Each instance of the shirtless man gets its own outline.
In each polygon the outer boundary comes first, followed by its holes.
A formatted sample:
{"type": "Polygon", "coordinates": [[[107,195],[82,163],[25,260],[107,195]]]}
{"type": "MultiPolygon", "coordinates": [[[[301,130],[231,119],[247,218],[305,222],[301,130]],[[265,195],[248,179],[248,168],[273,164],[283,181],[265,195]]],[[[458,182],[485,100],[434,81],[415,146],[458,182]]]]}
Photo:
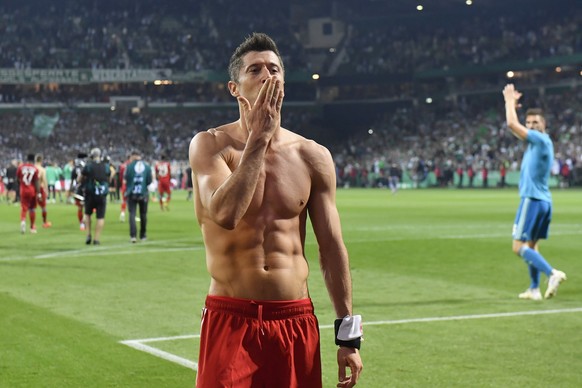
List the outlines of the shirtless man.
{"type": "Polygon", "coordinates": [[[318,324],[308,292],[308,263],[304,253],[306,221],[309,215],[319,246],[319,261],[326,285],[336,313],[336,335],[339,387],[354,387],[363,367],[359,352],[361,333],[361,316],[352,316],[352,289],[348,254],[342,238],[340,220],[335,201],[335,170],[332,158],[327,149],[280,126],[284,87],[284,67],[276,44],[265,34],[253,33],[235,51],[229,63],[229,91],[238,101],[240,116],[239,120],[197,134],[191,141],[189,154],[194,186],[196,215],[201,228],[206,249],[206,260],[211,279],[202,320],[200,353],[197,380],[198,388],[231,386],[242,387],[268,386],[293,387],[322,387],[318,324]]]}
{"type": "Polygon", "coordinates": [[[48,228],[52,226],[52,223],[47,220],[47,200],[49,191],[48,190],[48,182],[47,177],[46,170],[43,166],[43,156],[39,154],[35,156],[35,166],[38,171],[38,178],[40,186],[40,190],[41,196],[39,197],[37,202],[41,209],[42,218],[43,222],[42,227],[44,228],[48,228]]]}

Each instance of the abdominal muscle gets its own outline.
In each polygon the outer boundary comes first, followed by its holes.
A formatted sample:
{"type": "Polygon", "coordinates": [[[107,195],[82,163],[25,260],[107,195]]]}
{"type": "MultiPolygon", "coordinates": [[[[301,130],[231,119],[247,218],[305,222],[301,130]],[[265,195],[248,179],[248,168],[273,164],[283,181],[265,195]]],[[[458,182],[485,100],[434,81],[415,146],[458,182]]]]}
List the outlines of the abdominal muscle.
{"type": "Polygon", "coordinates": [[[203,233],[205,237],[207,267],[211,277],[209,295],[258,300],[294,300],[308,298],[307,282],[308,272],[308,264],[303,254],[303,244],[300,236],[288,231],[296,229],[295,220],[279,221],[277,227],[270,230],[258,230],[252,226],[239,225],[236,231],[228,231],[218,227],[203,227],[203,233]]]}

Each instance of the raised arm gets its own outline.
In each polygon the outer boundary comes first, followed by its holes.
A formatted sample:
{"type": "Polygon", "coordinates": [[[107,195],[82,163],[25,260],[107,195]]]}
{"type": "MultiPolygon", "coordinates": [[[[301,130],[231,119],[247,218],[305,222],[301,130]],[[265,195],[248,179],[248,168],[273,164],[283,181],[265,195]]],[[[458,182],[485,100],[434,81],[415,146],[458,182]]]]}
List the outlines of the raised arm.
{"type": "Polygon", "coordinates": [[[190,145],[189,155],[193,178],[201,204],[207,213],[208,217],[223,228],[234,229],[245,214],[252,200],[263,165],[265,155],[271,138],[280,125],[280,114],[283,96],[282,86],[275,78],[271,78],[264,83],[253,107],[244,97],[238,97],[239,108],[241,115],[238,124],[244,136],[248,136],[240,160],[237,165],[233,165],[232,156],[227,152],[234,142],[239,141],[232,138],[226,132],[211,130],[199,133],[194,137],[190,145]]]}
{"type": "Polygon", "coordinates": [[[212,130],[198,133],[193,139],[190,145],[189,155],[194,185],[197,189],[199,200],[207,215],[210,219],[225,229],[234,229],[246,212],[253,196],[261,169],[268,142],[248,142],[238,165],[234,167],[232,171],[230,166],[233,162],[224,145],[226,134],[212,130]]]}
{"type": "Polygon", "coordinates": [[[525,140],[527,136],[528,130],[525,126],[520,123],[517,114],[516,109],[518,101],[522,94],[516,90],[513,84],[507,84],[503,90],[503,94],[505,102],[506,117],[506,121],[509,128],[513,134],[521,140],[525,140]]]}

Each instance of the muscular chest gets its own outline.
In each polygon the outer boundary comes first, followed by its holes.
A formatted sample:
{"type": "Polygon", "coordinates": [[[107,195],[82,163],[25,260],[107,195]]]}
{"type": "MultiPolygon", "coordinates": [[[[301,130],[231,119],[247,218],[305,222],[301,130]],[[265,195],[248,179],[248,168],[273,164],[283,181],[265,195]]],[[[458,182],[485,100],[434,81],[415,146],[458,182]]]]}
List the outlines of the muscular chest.
{"type": "Polygon", "coordinates": [[[252,201],[247,212],[248,216],[259,214],[263,217],[274,219],[286,219],[295,217],[301,213],[306,206],[311,188],[310,172],[307,165],[300,157],[298,152],[292,149],[283,149],[276,152],[268,151],[259,175],[252,201]]]}

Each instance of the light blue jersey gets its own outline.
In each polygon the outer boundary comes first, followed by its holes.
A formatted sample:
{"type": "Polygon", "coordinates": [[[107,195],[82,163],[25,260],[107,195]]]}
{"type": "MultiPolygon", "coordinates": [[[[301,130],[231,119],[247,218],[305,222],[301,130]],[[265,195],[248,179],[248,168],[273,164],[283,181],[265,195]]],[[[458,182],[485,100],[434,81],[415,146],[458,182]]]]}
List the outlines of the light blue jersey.
{"type": "Polygon", "coordinates": [[[551,168],[554,158],[554,153],[553,144],[548,134],[542,133],[535,130],[529,130],[526,139],[528,145],[523,157],[521,167],[519,187],[519,193],[521,198],[532,198],[552,203],[552,200],[548,182],[551,168]]]}

